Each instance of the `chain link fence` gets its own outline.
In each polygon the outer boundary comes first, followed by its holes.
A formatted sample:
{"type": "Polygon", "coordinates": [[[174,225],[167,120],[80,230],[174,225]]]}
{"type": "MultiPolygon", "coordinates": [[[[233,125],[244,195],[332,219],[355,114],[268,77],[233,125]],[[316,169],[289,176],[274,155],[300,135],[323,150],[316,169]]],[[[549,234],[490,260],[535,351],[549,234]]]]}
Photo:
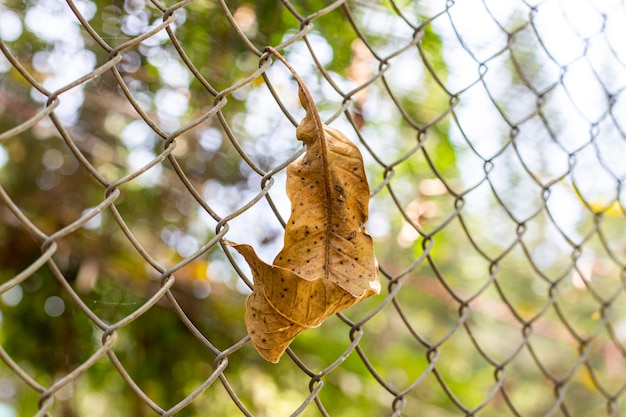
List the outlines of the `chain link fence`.
{"type": "Polygon", "coordinates": [[[256,3],[216,1],[57,1],[0,3],[0,230],[2,271],[0,275],[0,416],[198,415],[409,416],[615,416],[624,414],[626,337],[624,192],[626,50],[623,45],[625,10],[623,2],[503,1],[263,1],[256,3]],[[297,101],[297,85],[285,67],[264,50],[267,45],[281,51],[310,87],[324,121],[350,137],[363,152],[371,189],[370,233],[374,237],[384,291],[299,336],[277,366],[263,361],[251,345],[243,323],[243,309],[253,284],[248,266],[222,239],[251,244],[268,261],[278,250],[290,208],[284,189],[286,166],[304,153],[294,134],[303,112],[297,101]]]}

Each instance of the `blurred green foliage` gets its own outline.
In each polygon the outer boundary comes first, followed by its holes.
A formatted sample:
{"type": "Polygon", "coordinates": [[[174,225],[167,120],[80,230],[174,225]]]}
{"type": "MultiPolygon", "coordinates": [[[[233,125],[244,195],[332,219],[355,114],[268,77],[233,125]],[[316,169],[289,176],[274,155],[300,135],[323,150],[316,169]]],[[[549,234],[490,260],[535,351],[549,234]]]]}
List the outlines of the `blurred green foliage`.
{"type": "MultiPolygon", "coordinates": [[[[64,292],[46,265],[18,287],[23,291],[21,300],[3,305],[0,341],[9,355],[44,387],[84,362],[97,348],[101,334],[64,292]],[[43,305],[54,295],[62,298],[65,310],[57,317],[51,317],[43,305]]],[[[0,172],[3,187],[24,213],[48,235],[72,222],[103,199],[104,190],[75,159],[48,120],[3,144],[8,160],[0,172]]],[[[159,287],[158,276],[134,250],[110,213],[105,212],[96,222],[61,240],[55,258],[66,280],[75,288],[89,309],[108,323],[115,323],[140,308],[159,287]]],[[[214,370],[215,355],[195,339],[164,300],[118,332],[114,353],[136,383],[159,407],[170,408],[199,386],[214,370]]],[[[175,249],[182,235],[203,243],[215,236],[215,220],[200,221],[196,203],[190,200],[167,160],[154,181],[136,181],[123,186],[115,207],[136,238],[156,260],[168,266],[185,258],[175,249]]],[[[110,71],[81,87],[85,94],[66,128],[89,162],[110,182],[133,171],[128,162],[137,148],[154,155],[163,150],[160,141],[152,131],[136,130],[131,134],[145,136],[142,143],[124,131],[139,118],[122,95],[110,71]]],[[[246,335],[243,320],[246,291],[237,288],[234,272],[211,267],[211,263],[226,265],[222,252],[212,251],[178,272],[173,294],[187,316],[218,350],[229,347],[246,335]],[[212,271],[228,275],[214,277],[212,271]]],[[[217,2],[197,1],[181,10],[174,33],[189,59],[217,92],[256,71],[258,59],[230,26],[217,2]]],[[[188,98],[185,111],[170,118],[172,126],[189,122],[211,107],[214,95],[193,77],[175,78],[182,64],[172,42],[164,35],[123,51],[124,58],[119,68],[129,90],[154,120],[167,110],[158,97],[165,89],[182,90],[188,98]]],[[[225,376],[243,403],[258,417],[292,413],[308,395],[308,381],[288,358],[276,366],[267,366],[249,345],[230,356],[225,376]]],[[[105,357],[71,385],[72,393],[54,406],[58,415],[152,415],[147,406],[127,386],[105,357]]],[[[207,179],[242,191],[248,188],[249,174],[241,170],[240,159],[219,124],[212,122],[214,141],[203,147],[201,137],[207,126],[186,133],[176,160],[199,191],[207,179]]],[[[352,353],[339,372],[324,380],[320,398],[332,412],[347,416],[383,414],[392,398],[373,385],[364,366],[352,353]]],[[[158,23],[163,14],[153,6],[142,2],[92,1],[81,3],[91,26],[114,48],[158,23]]],[[[45,65],[32,62],[57,59],[64,48],[71,49],[62,39],[54,40],[27,20],[35,11],[63,15],[58,5],[7,3],[3,7],[23,18],[21,36],[6,44],[27,70],[41,83],[49,77],[45,65]]],[[[253,4],[229,4],[231,13],[253,12],[253,23],[246,35],[256,48],[279,44],[299,30],[299,22],[280,2],[264,1],[253,4]]],[[[350,345],[343,322],[334,318],[322,329],[311,330],[295,342],[293,348],[313,370],[327,366],[350,345]]],[[[351,44],[357,36],[341,8],[314,21],[314,34],[331,41],[332,55],[325,68],[343,78],[352,58],[351,44]]],[[[15,221],[2,221],[0,281],[6,281],[40,256],[39,244],[15,221]]],[[[22,106],[0,114],[1,132],[30,117],[41,105],[30,94],[30,84],[11,68],[0,75],[0,89],[22,106]]],[[[179,415],[234,415],[236,408],[219,381],[179,415]]],[[[38,394],[13,377],[9,380],[17,393],[7,401],[21,415],[36,414],[38,394]]],[[[375,364],[382,371],[402,368],[416,356],[409,343],[386,346],[391,362],[375,364]]],[[[238,136],[244,132],[236,122],[247,109],[248,95],[229,96],[224,114],[238,136]]],[[[78,29],[85,49],[93,52],[97,66],[105,62],[108,54],[84,30],[78,29]]],[[[361,341],[364,350],[374,349],[387,325],[379,322],[361,341]]],[[[323,1],[308,2],[298,11],[303,17],[327,6],[323,1]]],[[[402,104],[423,123],[415,101],[401,91],[402,104]]],[[[402,166],[421,178],[428,170],[418,163],[402,166]]],[[[429,31],[429,53],[440,54],[436,35],[429,31]]],[[[440,136],[435,154],[450,152],[444,136],[440,136]]],[[[369,34],[373,45],[385,46],[385,35],[369,34]]],[[[423,356],[416,371],[409,374],[414,379],[427,363],[423,356]]],[[[375,300],[359,308],[363,315],[376,305],[375,300]]],[[[317,415],[312,405],[302,415],[317,415]]],[[[447,103],[431,103],[442,112],[447,103]]],[[[263,89],[262,83],[254,83],[254,89],[263,89]]],[[[4,218],[13,216],[3,207],[4,218]]],[[[377,119],[367,120],[376,129],[377,119]]],[[[454,166],[454,157],[445,164],[454,166]]],[[[295,142],[288,149],[298,149],[295,142]]]]}
{"type": "MultiPolygon", "coordinates": [[[[492,221],[483,213],[463,211],[462,224],[455,212],[465,202],[446,191],[438,177],[450,179],[448,186],[460,191],[459,146],[449,140],[451,95],[442,86],[449,76],[440,35],[432,24],[424,26],[419,45],[389,59],[390,69],[349,108],[359,135],[342,115],[335,120],[357,141],[364,136],[363,148],[373,190],[372,213],[378,216],[376,251],[382,270],[383,292],[298,337],[291,346],[304,365],[317,373],[331,365],[351,345],[349,320],[358,323],[376,310],[396,284],[403,286],[397,297],[363,325],[358,346],[337,369],[322,378],[319,399],[331,416],[388,416],[396,391],[407,389],[404,416],[452,416],[460,412],[430,370],[432,366],[454,396],[467,408],[478,407],[494,388],[497,371],[476,346],[477,342],[489,357],[505,362],[521,343],[522,325],[501,303],[504,298],[524,320],[530,320],[544,305],[549,283],[526,285],[520,278],[536,274],[519,248],[498,266],[500,275],[513,277],[484,292],[468,320],[475,341],[463,330],[461,302],[489,283],[490,261],[507,249],[506,242],[494,242],[488,232],[492,221]],[[467,223],[483,231],[475,243],[468,238],[467,223]],[[388,388],[375,379],[358,354],[363,354],[388,388]],[[400,284],[388,280],[410,268],[400,284]],[[429,126],[426,137],[418,134],[415,126],[429,126]],[[414,265],[428,247],[429,258],[414,265]],[[401,71],[408,65],[416,72],[401,71]]],[[[241,160],[239,146],[255,165],[267,170],[279,167],[299,149],[293,127],[274,102],[261,77],[228,96],[221,114],[226,124],[214,117],[176,138],[175,162],[217,216],[203,210],[182,183],[170,159],[123,186],[114,208],[141,246],[162,266],[169,268],[189,257],[216,236],[219,220],[247,203],[261,188],[261,175],[241,160]]],[[[165,132],[171,132],[211,111],[216,94],[257,71],[259,57],[230,25],[219,2],[201,0],[182,7],[172,33],[209,88],[193,77],[165,31],[125,50],[118,68],[126,87],[148,116],[165,132]]],[[[102,333],[71,300],[47,265],[0,299],[0,344],[19,366],[45,388],[87,360],[101,344],[102,333]]],[[[1,144],[0,184],[26,216],[45,233],[53,234],[105,199],[105,188],[79,163],[48,118],[1,144]]],[[[117,323],[141,308],[160,287],[160,274],[137,253],[110,210],[59,242],[54,262],[88,308],[107,323],[117,323]]],[[[113,353],[139,387],[162,409],[171,408],[202,384],[215,370],[216,353],[194,336],[168,300],[164,299],[118,331],[113,353]]],[[[163,151],[163,139],[146,126],[124,96],[113,73],[108,71],[77,89],[78,96],[61,95],[61,103],[75,103],[59,114],[75,145],[109,183],[128,175],[163,151]]],[[[4,43],[29,73],[52,91],[71,81],[61,77],[72,63],[92,69],[106,62],[108,54],[78,23],[64,3],[4,1],[0,9],[19,18],[19,36],[4,43]],[[65,22],[66,35],[43,28],[65,22]],[[50,23],[36,19],[44,14],[54,18],[50,23]]],[[[223,382],[254,416],[291,415],[309,395],[311,377],[287,356],[276,366],[263,362],[249,343],[229,355],[223,381],[217,380],[178,415],[240,415],[223,382]]],[[[178,271],[172,293],[182,311],[217,350],[228,349],[247,335],[242,321],[248,288],[218,244],[178,271]]],[[[385,58],[413,36],[388,3],[349,2],[351,16],[366,23],[381,19],[389,25],[366,25],[358,35],[342,7],[313,20],[314,27],[307,38],[330,78],[348,91],[358,84],[353,74],[359,35],[365,39],[370,53],[385,58]]],[[[60,394],[53,408],[54,416],[147,416],[156,414],[127,384],[105,356],[60,394]]],[[[78,3],[90,25],[112,47],[118,47],[161,22],[163,14],[154,4],[136,0],[85,0],[78,3]]],[[[300,22],[281,1],[262,0],[252,3],[228,2],[227,6],[256,50],[281,44],[300,31],[300,22]]],[[[506,388],[524,415],[541,415],[554,404],[540,394],[554,389],[526,346],[507,368],[506,388]]],[[[29,235],[5,205],[0,205],[0,285],[41,256],[40,242],[29,235]]],[[[15,68],[0,65],[0,134],[29,119],[43,107],[41,98],[15,68]]],[[[264,200],[257,210],[230,221],[229,236],[248,237],[269,254],[282,242],[281,226],[264,200]]],[[[343,97],[333,91],[305,51],[307,47],[301,39],[285,51],[299,66],[326,118],[340,111],[343,97]]],[[[11,395],[0,398],[19,415],[36,415],[39,395],[0,362],[0,386],[10,386],[11,395]]],[[[546,359],[548,369],[564,374],[578,358],[569,333],[560,331],[557,336],[539,332],[532,345],[550,354],[557,344],[566,354],[546,359]]],[[[598,324],[597,304],[568,283],[559,295],[584,306],[570,313],[588,333],[598,324]]],[[[267,71],[287,109],[296,116],[295,86],[282,73],[267,71]]],[[[328,6],[325,0],[294,2],[295,11],[303,18],[328,6]]],[[[500,395],[484,409],[483,416],[512,415],[500,395]]],[[[395,4],[420,24],[420,2],[406,1],[395,4]]],[[[573,400],[591,384],[581,370],[572,383],[573,400]]],[[[577,406],[582,415],[592,415],[603,399],[597,396],[577,406]]],[[[284,193],[278,184],[269,194],[284,216],[284,193]]],[[[543,316],[544,330],[561,320],[552,313],[543,316]]],[[[550,220],[544,218],[532,246],[536,248],[550,220]]],[[[317,417],[321,413],[313,402],[300,415],[317,417]]],[[[556,275],[570,266],[554,264],[548,270],[556,275]]],[[[361,70],[378,71],[371,60],[361,70]]],[[[603,218],[609,230],[614,218],[603,218]]]]}

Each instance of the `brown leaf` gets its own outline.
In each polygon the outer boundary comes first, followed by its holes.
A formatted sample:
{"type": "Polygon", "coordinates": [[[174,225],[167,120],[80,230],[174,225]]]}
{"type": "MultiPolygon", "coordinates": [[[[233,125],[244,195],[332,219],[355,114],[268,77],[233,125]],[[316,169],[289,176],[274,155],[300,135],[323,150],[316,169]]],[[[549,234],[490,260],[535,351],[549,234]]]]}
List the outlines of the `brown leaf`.
{"type": "Polygon", "coordinates": [[[299,98],[307,114],[296,129],[296,137],[306,145],[307,149],[303,157],[288,166],[286,192],[292,204],[292,212],[285,229],[284,246],[271,266],[259,259],[252,247],[228,242],[246,259],[252,270],[255,287],[247,302],[246,325],[253,344],[266,360],[276,363],[295,337],[307,328],[319,326],[324,319],[380,291],[372,239],[363,228],[368,216],[369,190],[362,158],[358,148],[340,132],[322,124],[310,94],[300,78],[276,51],[270,50],[294,72],[300,86],[299,98]]]}

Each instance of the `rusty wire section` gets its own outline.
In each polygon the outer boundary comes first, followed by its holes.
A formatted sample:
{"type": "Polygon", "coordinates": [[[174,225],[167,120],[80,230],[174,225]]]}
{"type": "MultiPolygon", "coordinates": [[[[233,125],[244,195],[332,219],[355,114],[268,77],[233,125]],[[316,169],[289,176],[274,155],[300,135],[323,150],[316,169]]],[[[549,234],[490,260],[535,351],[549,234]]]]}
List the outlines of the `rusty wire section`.
{"type": "MultiPolygon", "coordinates": [[[[587,20],[581,25],[560,2],[429,2],[420,7],[397,2],[336,1],[312,12],[298,2],[283,1],[281,7],[298,22],[276,47],[290,60],[307,60],[312,70],[303,76],[310,81],[326,122],[341,129],[359,144],[367,161],[372,191],[372,232],[378,241],[384,293],[328,321],[345,335],[345,350],[330,363],[313,363],[294,348],[282,360],[298,370],[305,392],[287,415],[336,415],[332,404],[323,401],[327,380],[343,380],[346,392],[367,385],[382,407],[374,415],[545,415],[580,416],[579,400],[588,404],[583,415],[622,415],[625,383],[624,233],[623,164],[624,121],[622,108],[626,56],[611,33],[624,17],[623,4],[604,11],[588,5],[587,20]],[[339,16],[352,27],[353,52],[350,83],[339,82],[316,47],[316,26],[330,16],[339,16]],[[441,142],[447,135],[457,162],[445,166],[441,142]],[[492,25],[495,35],[487,42],[476,37],[476,25],[492,25]],[[389,25],[388,36],[372,40],[370,25],[389,25]],[[368,381],[353,381],[346,369],[365,367],[368,381]],[[446,410],[427,408],[437,395],[447,398],[446,410]],[[443,56],[432,53],[433,32],[441,37],[443,56]],[[406,344],[402,358],[386,357],[396,344],[406,344]],[[435,299],[446,314],[436,318],[427,310],[435,299]],[[395,124],[376,122],[375,112],[389,113],[395,124]],[[502,3],[510,4],[511,15],[502,13],[502,3]],[[429,106],[416,115],[417,102],[429,106]]],[[[46,99],[34,113],[0,135],[0,143],[7,146],[45,120],[102,195],[100,202],[68,224],[51,231],[33,221],[0,183],[0,200],[24,232],[36,240],[42,254],[13,278],[0,283],[0,294],[26,282],[42,268],[49,268],[75,307],[97,328],[98,346],[78,367],[44,384],[0,345],[0,357],[18,380],[39,394],[39,415],[55,415],[55,398],[101,361],[109,361],[134,395],[157,415],[173,415],[200,401],[211,389],[230,401],[241,415],[265,415],[241,395],[228,369],[246,358],[237,352],[252,349],[247,336],[226,347],[213,340],[211,331],[194,324],[175,292],[181,270],[217,252],[237,277],[242,304],[252,281],[242,262],[221,241],[245,237],[250,223],[237,223],[250,214],[273,220],[276,231],[285,222],[281,180],[286,165],[302,153],[296,142],[286,146],[281,157],[265,164],[252,149],[256,137],[242,137],[227,115],[240,90],[260,88],[277,102],[277,122],[292,132],[300,117],[292,81],[249,34],[234,5],[222,1],[210,13],[220,13],[256,65],[246,76],[227,83],[199,70],[176,35],[176,20],[194,3],[186,0],[169,6],[154,0],[143,6],[160,15],[160,22],[135,36],[112,40],[91,24],[81,5],[68,0],[66,5],[92,41],[87,46],[108,56],[88,73],[52,91],[43,86],[10,43],[0,39],[0,47],[11,68],[46,99]],[[146,300],[114,323],[101,318],[65,276],[56,252],[93,219],[104,214],[110,215],[127,241],[131,257],[139,257],[158,283],[146,300]],[[173,405],[155,403],[148,388],[138,385],[115,350],[124,329],[159,304],[166,305],[206,351],[211,367],[203,383],[190,389],[173,405]],[[106,77],[116,83],[116,94],[132,107],[125,109],[163,140],[160,154],[115,178],[94,164],[94,149],[84,149],[74,122],[66,122],[56,114],[65,94],[106,77]],[[159,232],[130,224],[117,208],[128,189],[160,165],[177,177],[181,197],[203,214],[215,233],[176,262],[163,262],[147,242],[160,239],[159,232]],[[133,80],[120,69],[136,48],[153,37],[178,51],[181,67],[203,87],[208,104],[183,125],[173,127],[145,109],[128,84],[133,80]],[[195,129],[209,125],[220,127],[228,147],[254,179],[255,193],[245,193],[228,213],[179,162],[195,129]]],[[[206,27],[205,38],[212,38],[212,27],[206,27]]],[[[199,414],[211,415],[210,406],[199,414]]]]}

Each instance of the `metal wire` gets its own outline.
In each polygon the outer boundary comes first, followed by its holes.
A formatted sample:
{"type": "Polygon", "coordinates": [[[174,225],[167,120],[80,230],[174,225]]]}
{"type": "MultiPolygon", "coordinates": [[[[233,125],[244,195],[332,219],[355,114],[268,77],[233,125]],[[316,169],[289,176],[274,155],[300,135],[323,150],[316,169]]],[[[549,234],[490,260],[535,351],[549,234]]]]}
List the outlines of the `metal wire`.
{"type": "MultiPolygon", "coordinates": [[[[550,44],[559,31],[546,33],[543,19],[555,10],[569,23],[568,7],[555,1],[515,3],[515,14],[503,20],[494,1],[469,2],[500,31],[492,45],[476,44],[460,1],[434,2],[413,5],[339,0],[312,11],[295,1],[281,0],[285,10],[297,23],[275,48],[288,54],[301,45],[313,67],[313,80],[339,96],[339,104],[322,109],[327,122],[349,127],[370,164],[373,204],[395,221],[389,241],[405,259],[378,258],[387,290],[360,313],[340,313],[336,323],[346,335],[346,347],[331,363],[319,365],[291,348],[283,361],[291,361],[309,390],[290,415],[339,415],[323,398],[328,379],[345,371],[347,361],[358,361],[374,385],[388,415],[510,415],[583,416],[573,403],[590,401],[594,415],[621,415],[626,412],[622,399],[626,384],[624,333],[626,310],[622,307],[625,284],[624,203],[622,186],[625,174],[617,171],[605,141],[624,142],[619,103],[624,100],[619,76],[607,80],[591,63],[594,42],[603,40],[615,58],[617,72],[625,73],[623,56],[608,34],[609,11],[594,9],[602,23],[595,32],[582,33],[571,21],[570,40],[585,44],[578,54],[564,61],[550,44]],[[363,46],[367,70],[346,87],[327,67],[315,44],[316,29],[328,16],[338,16],[355,31],[351,39],[363,46]],[[572,87],[568,74],[587,62],[605,100],[605,109],[590,117],[572,87]],[[405,379],[394,379],[387,341],[379,339],[380,351],[365,347],[365,339],[385,336],[375,325],[381,320],[406,335],[392,343],[405,343],[416,362],[404,358],[405,379]],[[377,137],[367,127],[368,100],[390,103],[399,131],[389,133],[400,139],[377,137]],[[474,75],[458,82],[459,70],[447,72],[433,50],[433,32],[442,31],[443,46],[464,55],[474,75]],[[548,104],[558,92],[588,128],[585,141],[569,140],[567,124],[548,104]],[[445,156],[438,148],[446,129],[455,130],[457,151],[479,169],[459,174],[444,164],[445,156]],[[373,38],[366,11],[380,9],[394,18],[393,43],[373,38]],[[440,103],[440,108],[427,108],[419,115],[398,88],[398,77],[412,78],[408,71],[422,74],[414,102],[440,103]],[[582,191],[598,170],[613,183],[601,185],[612,197],[599,203],[582,191]],[[429,327],[414,313],[425,298],[446,306],[449,315],[431,318],[429,327]],[[563,220],[563,205],[580,204],[577,210],[588,226],[575,232],[563,220]],[[483,95],[493,109],[463,107],[475,93],[483,95]],[[446,410],[426,408],[435,391],[447,400],[446,410]],[[515,294],[510,279],[527,278],[529,293],[515,294]],[[563,160],[560,170],[536,163],[543,157],[563,160]],[[529,155],[529,148],[543,149],[549,141],[553,155],[529,155]],[[580,295],[595,309],[577,313],[580,295]],[[537,74],[552,64],[558,73],[541,78],[537,74]],[[610,278],[596,276],[604,264],[610,265],[610,278]],[[462,253],[445,254],[460,247],[449,236],[464,241],[462,253]],[[411,55],[413,68],[402,67],[399,59],[411,55]],[[596,156],[595,169],[584,163],[587,153],[596,156]],[[509,77],[514,79],[506,92],[497,84],[509,77]],[[554,367],[555,355],[574,360],[554,367]],[[561,197],[566,187],[579,201],[561,197]],[[539,391],[522,392],[530,383],[539,386],[539,391]],[[373,88],[379,97],[362,99],[373,88]],[[419,184],[439,187],[420,192],[419,184]],[[416,160],[423,173],[412,172],[416,160]],[[537,226],[551,229],[549,238],[537,226]],[[529,394],[537,407],[528,407],[529,394]],[[464,350],[450,350],[460,343],[464,350]]],[[[101,361],[108,361],[133,394],[157,415],[170,416],[184,410],[216,386],[242,416],[258,415],[227,373],[233,361],[251,367],[237,351],[250,348],[248,335],[226,348],[193,321],[176,291],[177,273],[215,251],[222,253],[243,287],[253,287],[253,280],[221,240],[237,229],[237,221],[257,206],[284,226],[277,183],[287,164],[303,154],[300,148],[268,165],[254,155],[226,112],[235,94],[262,79],[287,125],[297,125],[297,108],[286,101],[279,73],[270,70],[280,66],[240,25],[229,2],[220,0],[218,11],[259,67],[222,87],[212,84],[214,77],[197,67],[177,34],[176,21],[194,3],[189,0],[168,6],[156,0],[141,6],[161,15],[161,21],[136,36],[111,40],[83,14],[81,4],[67,0],[67,6],[91,41],[87,46],[108,56],[89,73],[52,91],[36,79],[10,42],[0,39],[2,55],[27,84],[47,98],[37,111],[0,134],[0,144],[8,145],[46,119],[84,171],[85,180],[95,183],[102,194],[100,202],[67,225],[46,233],[0,184],[0,203],[11,212],[22,231],[36,239],[42,254],[13,277],[0,284],[0,294],[22,284],[46,265],[79,312],[99,330],[100,345],[77,367],[46,384],[0,346],[0,356],[13,376],[39,394],[38,416],[54,415],[55,397],[101,361]],[[159,287],[120,320],[110,323],[98,315],[69,281],[57,256],[61,246],[96,216],[108,212],[136,257],[155,275],[159,287]],[[158,404],[134,378],[115,351],[124,329],[159,304],[166,304],[214,362],[209,375],[174,405],[158,404]],[[161,152],[142,166],[112,179],[94,164],[91,152],[56,113],[66,94],[94,83],[106,76],[116,83],[116,90],[143,124],[162,140],[161,152]],[[179,189],[214,226],[214,235],[174,263],[163,262],[118,209],[126,189],[159,165],[172,172],[182,185],[179,189]],[[162,46],[175,51],[187,72],[202,88],[211,102],[184,125],[169,129],[153,112],[145,110],[130,85],[132,78],[120,71],[120,64],[135,48],[158,35],[162,46]],[[208,123],[220,127],[240,164],[260,178],[256,190],[238,207],[225,213],[201,191],[202,183],[181,164],[179,149],[193,129],[208,123]]],[[[214,36],[212,27],[205,27],[205,38],[214,36]]],[[[624,14],[623,3],[612,12],[624,14]]]]}

